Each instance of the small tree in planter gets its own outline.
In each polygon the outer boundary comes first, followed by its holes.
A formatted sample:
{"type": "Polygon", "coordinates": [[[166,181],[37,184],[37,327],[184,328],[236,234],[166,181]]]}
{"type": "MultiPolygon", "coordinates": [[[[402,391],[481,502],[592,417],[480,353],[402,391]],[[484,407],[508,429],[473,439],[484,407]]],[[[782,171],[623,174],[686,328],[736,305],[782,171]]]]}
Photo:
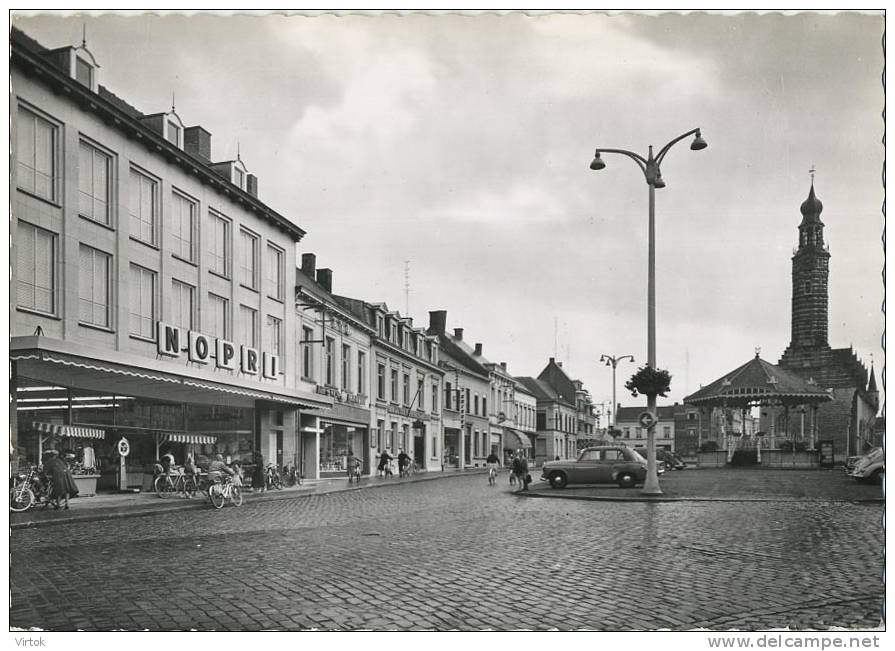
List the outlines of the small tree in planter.
{"type": "Polygon", "coordinates": [[[647,365],[640,367],[625,384],[626,389],[630,390],[634,398],[641,394],[648,396],[659,396],[666,397],[670,389],[671,375],[667,370],[661,369],[654,369],[647,365]]]}

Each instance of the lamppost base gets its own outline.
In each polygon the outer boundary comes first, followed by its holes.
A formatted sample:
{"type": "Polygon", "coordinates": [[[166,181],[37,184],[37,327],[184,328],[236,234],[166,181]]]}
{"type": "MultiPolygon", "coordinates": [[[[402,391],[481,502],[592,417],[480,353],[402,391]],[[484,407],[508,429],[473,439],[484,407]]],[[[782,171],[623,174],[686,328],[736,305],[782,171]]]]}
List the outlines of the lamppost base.
{"type": "Polygon", "coordinates": [[[654,487],[645,485],[641,491],[641,494],[646,495],[656,495],[656,496],[664,494],[661,489],[657,486],[654,487]]]}

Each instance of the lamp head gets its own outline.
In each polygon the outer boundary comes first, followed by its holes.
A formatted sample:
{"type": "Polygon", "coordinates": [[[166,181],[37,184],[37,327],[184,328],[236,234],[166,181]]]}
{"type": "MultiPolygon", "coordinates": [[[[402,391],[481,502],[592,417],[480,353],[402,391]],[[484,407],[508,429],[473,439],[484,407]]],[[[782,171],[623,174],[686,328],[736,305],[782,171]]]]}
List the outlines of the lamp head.
{"type": "Polygon", "coordinates": [[[590,169],[596,171],[604,169],[606,165],[604,161],[601,158],[599,150],[596,150],[594,158],[590,165],[590,169]]]}
{"type": "Polygon", "coordinates": [[[707,147],[707,143],[702,137],[700,131],[697,131],[695,135],[694,140],[691,142],[690,149],[696,151],[704,149],[707,147]]]}
{"type": "Polygon", "coordinates": [[[664,180],[662,179],[661,172],[657,170],[655,179],[652,184],[654,188],[660,189],[666,187],[664,180]]]}

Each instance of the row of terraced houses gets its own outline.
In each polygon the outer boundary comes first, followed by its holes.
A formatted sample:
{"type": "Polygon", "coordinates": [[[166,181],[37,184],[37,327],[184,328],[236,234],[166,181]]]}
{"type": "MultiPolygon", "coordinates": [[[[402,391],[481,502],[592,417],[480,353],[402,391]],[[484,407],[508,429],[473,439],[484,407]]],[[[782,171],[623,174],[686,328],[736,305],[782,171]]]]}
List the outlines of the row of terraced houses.
{"type": "Polygon", "coordinates": [[[482,466],[487,455],[523,454],[536,461],[574,456],[579,440],[593,439],[596,419],[590,394],[552,358],[537,378],[514,376],[505,362],[489,362],[480,343],[467,344],[462,328],[447,329],[447,311],[434,309],[423,326],[372,298],[339,293],[332,269],[318,266],[315,254],[301,251],[301,266],[295,264],[304,232],[291,217],[281,215],[259,198],[259,182],[242,160],[214,161],[210,133],[200,125],[188,125],[174,109],[145,114],[99,84],[99,65],[85,44],[47,49],[17,29],[11,32],[11,158],[10,415],[13,457],[35,463],[49,446],[77,453],[93,448],[100,488],[138,487],[145,467],[169,450],[181,464],[189,453],[197,457],[219,454],[248,463],[298,464],[307,477],[343,474],[349,450],[364,460],[364,473],[375,472],[375,458],[383,451],[407,451],[425,471],[482,466]]]}

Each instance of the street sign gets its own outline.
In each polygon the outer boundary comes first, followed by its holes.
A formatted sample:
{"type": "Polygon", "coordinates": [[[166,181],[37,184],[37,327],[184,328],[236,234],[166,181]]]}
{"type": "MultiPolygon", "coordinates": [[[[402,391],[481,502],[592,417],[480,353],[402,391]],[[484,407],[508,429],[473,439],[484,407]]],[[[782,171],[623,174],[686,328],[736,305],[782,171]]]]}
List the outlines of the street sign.
{"type": "Polygon", "coordinates": [[[648,411],[644,411],[638,416],[638,420],[641,426],[648,430],[653,428],[656,423],[656,419],[652,413],[648,411]]]}

